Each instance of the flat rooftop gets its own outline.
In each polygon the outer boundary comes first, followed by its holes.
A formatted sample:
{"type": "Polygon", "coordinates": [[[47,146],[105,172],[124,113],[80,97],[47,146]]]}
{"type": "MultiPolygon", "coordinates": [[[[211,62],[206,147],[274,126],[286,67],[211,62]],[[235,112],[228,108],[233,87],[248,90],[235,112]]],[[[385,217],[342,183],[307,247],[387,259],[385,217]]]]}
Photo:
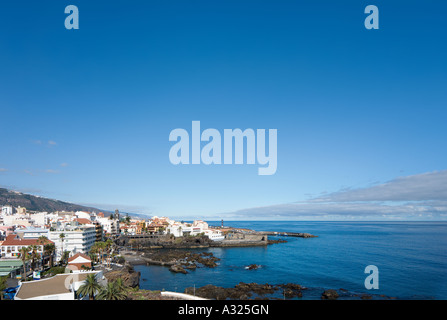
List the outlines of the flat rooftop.
{"type": "Polygon", "coordinates": [[[88,274],[95,274],[99,271],[87,272],[59,274],[47,279],[28,281],[22,282],[22,283],[16,295],[17,298],[22,299],[28,299],[43,296],[48,296],[68,293],[72,291],[69,288],[71,284],[85,280],[88,274]]]}

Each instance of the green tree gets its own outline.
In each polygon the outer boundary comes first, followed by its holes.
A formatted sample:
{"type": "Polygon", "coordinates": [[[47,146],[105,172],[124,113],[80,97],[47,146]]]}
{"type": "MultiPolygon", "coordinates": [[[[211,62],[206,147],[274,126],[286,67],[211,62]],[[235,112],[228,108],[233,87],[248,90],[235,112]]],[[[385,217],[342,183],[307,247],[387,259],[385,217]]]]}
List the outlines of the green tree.
{"type": "Polygon", "coordinates": [[[63,246],[64,248],[64,240],[66,236],[64,233],[60,233],[59,236],[59,237],[61,241],[61,262],[62,260],[64,250],[63,246]]]}
{"type": "Polygon", "coordinates": [[[108,282],[107,286],[103,288],[97,297],[97,300],[124,300],[128,297],[127,296],[124,292],[124,287],[120,278],[115,281],[111,282],[108,282]]]}
{"type": "Polygon", "coordinates": [[[30,258],[30,253],[29,255],[30,248],[24,246],[20,248],[19,252],[20,254],[20,258],[22,261],[23,266],[22,281],[26,281],[26,263],[30,258]]]}
{"type": "Polygon", "coordinates": [[[66,264],[69,257],[70,251],[64,251],[61,257],[61,260],[60,261],[62,265],[65,265],[66,264]]]}
{"type": "Polygon", "coordinates": [[[38,247],[36,245],[32,245],[28,248],[30,248],[30,252],[31,266],[32,271],[35,271],[36,267],[36,261],[40,256],[40,254],[38,252],[38,247]]]}
{"type": "Polygon", "coordinates": [[[56,250],[54,243],[47,243],[49,244],[44,245],[44,253],[50,257],[50,268],[52,268],[54,263],[53,259],[55,250],[56,250]]]}
{"type": "Polygon", "coordinates": [[[87,276],[84,284],[80,286],[77,292],[78,295],[87,296],[89,297],[89,300],[94,300],[97,293],[102,291],[102,287],[98,282],[95,274],[88,274],[87,276]]]}
{"type": "Polygon", "coordinates": [[[41,262],[41,267],[42,271],[44,267],[44,257],[46,253],[45,250],[45,245],[48,241],[48,238],[45,236],[41,236],[38,238],[38,242],[41,247],[42,247],[41,262]]]}
{"type": "Polygon", "coordinates": [[[112,255],[114,251],[115,247],[114,248],[114,243],[111,239],[107,239],[107,240],[105,243],[105,248],[107,263],[106,263],[109,268],[110,266],[112,255]]]}
{"type": "Polygon", "coordinates": [[[0,278],[0,300],[3,300],[3,292],[7,287],[7,282],[6,284],[7,276],[3,276],[1,277],[0,278]]]}
{"type": "Polygon", "coordinates": [[[4,276],[0,277],[0,291],[4,291],[7,287],[6,280],[7,280],[7,276],[4,276]]]}

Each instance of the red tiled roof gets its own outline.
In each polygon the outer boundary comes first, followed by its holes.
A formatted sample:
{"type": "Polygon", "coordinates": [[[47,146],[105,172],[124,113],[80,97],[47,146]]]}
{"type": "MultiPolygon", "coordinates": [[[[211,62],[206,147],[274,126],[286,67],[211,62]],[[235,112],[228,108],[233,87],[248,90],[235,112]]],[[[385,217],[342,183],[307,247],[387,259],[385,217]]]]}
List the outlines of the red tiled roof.
{"type": "Polygon", "coordinates": [[[84,218],[77,218],[73,220],[76,221],[81,224],[92,224],[92,221],[88,219],[84,218]]]}
{"type": "Polygon", "coordinates": [[[76,253],[76,254],[69,258],[68,261],[69,263],[74,260],[78,257],[79,257],[79,256],[84,258],[90,261],[91,261],[90,257],[82,253],[76,253]]]}
{"type": "MultiPolygon", "coordinates": [[[[17,236],[18,235],[12,234],[7,236],[6,240],[0,245],[5,246],[14,246],[19,245],[24,246],[37,245],[41,245],[39,239],[22,239],[17,236]]],[[[50,240],[46,239],[43,243],[44,244],[55,243],[50,240]]]]}

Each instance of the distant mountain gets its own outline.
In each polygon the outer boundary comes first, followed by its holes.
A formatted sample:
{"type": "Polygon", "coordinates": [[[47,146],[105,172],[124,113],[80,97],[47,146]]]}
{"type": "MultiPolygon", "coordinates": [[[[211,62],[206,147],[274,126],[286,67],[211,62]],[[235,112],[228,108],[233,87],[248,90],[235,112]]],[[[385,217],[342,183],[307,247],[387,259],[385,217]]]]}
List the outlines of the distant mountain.
{"type": "Polygon", "coordinates": [[[57,200],[45,198],[6,189],[0,187],[0,206],[7,205],[14,207],[24,207],[30,211],[50,212],[61,211],[87,211],[104,212],[105,216],[110,215],[110,211],[106,210],[74,204],[57,200]]]}

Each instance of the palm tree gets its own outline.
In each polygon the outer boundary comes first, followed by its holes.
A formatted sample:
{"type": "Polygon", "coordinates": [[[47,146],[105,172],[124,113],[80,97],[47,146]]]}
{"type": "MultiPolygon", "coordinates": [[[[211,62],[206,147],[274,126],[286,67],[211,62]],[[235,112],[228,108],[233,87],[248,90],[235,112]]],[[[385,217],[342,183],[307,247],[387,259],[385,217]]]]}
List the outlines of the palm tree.
{"type": "Polygon", "coordinates": [[[56,249],[54,243],[49,243],[44,246],[44,251],[48,256],[49,254],[50,260],[50,267],[53,267],[53,259],[54,253],[56,249]]]}
{"type": "Polygon", "coordinates": [[[60,263],[61,261],[62,265],[65,265],[66,263],[66,261],[69,257],[70,251],[64,251],[61,257],[60,263]]]}
{"type": "Polygon", "coordinates": [[[26,281],[26,260],[27,262],[30,258],[30,256],[29,254],[30,248],[28,247],[22,246],[19,251],[20,255],[20,259],[22,260],[23,268],[22,281],[26,281]]]}
{"type": "Polygon", "coordinates": [[[96,257],[97,257],[95,252],[91,249],[89,252],[88,256],[89,256],[93,263],[97,262],[96,261],[96,257]]]}
{"type": "Polygon", "coordinates": [[[114,283],[116,286],[117,290],[122,291],[124,291],[126,287],[125,286],[123,282],[122,278],[117,278],[114,282],[114,283]]]}
{"type": "Polygon", "coordinates": [[[77,292],[78,295],[87,296],[89,296],[89,300],[94,300],[95,298],[96,293],[101,291],[102,289],[101,285],[98,282],[96,278],[95,274],[88,274],[87,276],[84,284],[80,286],[77,292]]]}
{"type": "Polygon", "coordinates": [[[123,292],[124,290],[124,286],[122,285],[122,281],[118,281],[118,278],[116,281],[112,282],[108,282],[107,286],[101,290],[97,297],[97,300],[125,300],[127,297],[125,293],[123,292]]]}
{"type": "Polygon", "coordinates": [[[39,256],[38,252],[38,247],[36,245],[32,245],[28,247],[31,251],[30,255],[31,261],[31,267],[32,271],[35,271],[36,267],[36,261],[39,256]]]}
{"type": "Polygon", "coordinates": [[[41,267],[43,271],[44,265],[44,253],[46,253],[45,250],[45,244],[47,243],[48,239],[46,236],[41,236],[38,238],[38,242],[42,248],[41,261],[41,267]]]}
{"type": "Polygon", "coordinates": [[[104,262],[103,252],[105,248],[105,243],[103,242],[99,242],[98,245],[99,256],[100,260],[100,261],[101,266],[104,262]]]}
{"type": "Polygon", "coordinates": [[[62,247],[61,248],[61,258],[62,260],[63,252],[64,252],[63,247],[63,243],[65,238],[65,234],[64,233],[60,233],[59,238],[60,238],[62,247]]]}
{"type": "Polygon", "coordinates": [[[95,260],[97,264],[98,263],[100,262],[101,252],[102,242],[95,242],[90,251],[95,256],[94,258],[94,262],[95,260]]]}
{"type": "Polygon", "coordinates": [[[105,242],[106,256],[107,262],[107,266],[110,267],[111,257],[114,250],[114,244],[112,240],[110,239],[109,239],[105,242]]]}

